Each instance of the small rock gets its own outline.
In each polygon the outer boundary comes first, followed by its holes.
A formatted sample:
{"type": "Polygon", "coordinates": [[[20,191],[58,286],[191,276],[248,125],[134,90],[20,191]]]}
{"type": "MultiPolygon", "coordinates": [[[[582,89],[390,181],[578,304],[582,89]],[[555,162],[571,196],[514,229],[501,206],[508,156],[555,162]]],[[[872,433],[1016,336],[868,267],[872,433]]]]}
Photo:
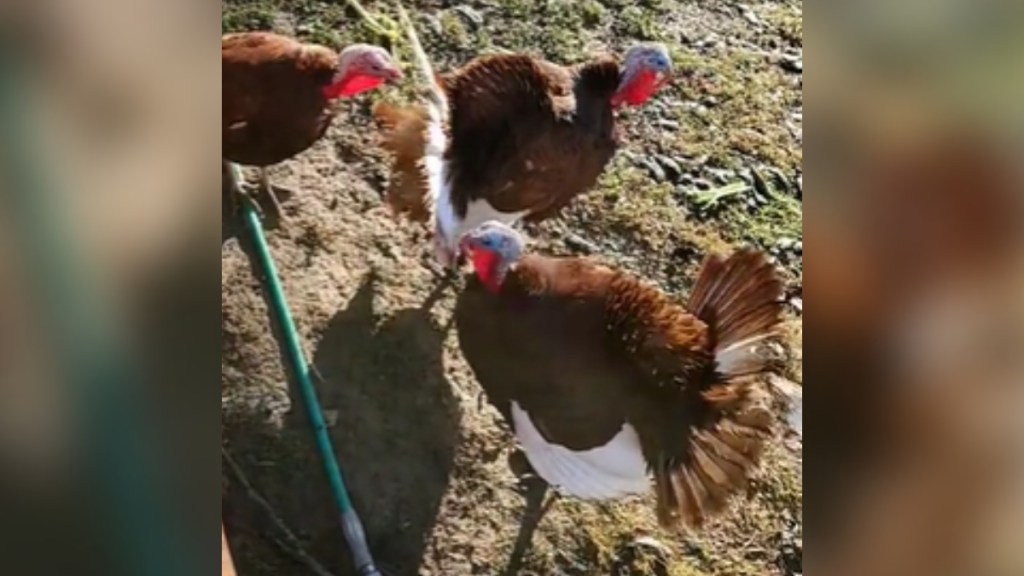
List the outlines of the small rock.
{"type": "Polygon", "coordinates": [[[721,184],[725,184],[735,179],[735,173],[729,170],[713,168],[708,170],[708,172],[716,183],[721,184]]]}
{"type": "Polygon", "coordinates": [[[671,158],[663,155],[659,155],[655,157],[658,163],[663,167],[667,177],[673,180],[678,179],[683,172],[678,163],[671,158]]]}
{"type": "Polygon", "coordinates": [[[778,168],[773,167],[769,169],[777,189],[782,192],[789,193],[791,186],[789,178],[778,168]]]}
{"type": "Polygon", "coordinates": [[[802,250],[802,241],[797,241],[794,245],[792,249],[794,253],[802,255],[803,251],[802,250]]]}
{"type": "Polygon", "coordinates": [[[663,115],[667,108],[666,104],[662,100],[657,100],[648,104],[648,109],[654,112],[657,116],[663,115]]]}
{"type": "Polygon", "coordinates": [[[718,41],[717,35],[710,34],[696,41],[694,45],[698,48],[709,48],[715,46],[718,41]]]}
{"type": "Polygon", "coordinates": [[[794,239],[786,237],[782,237],[777,241],[776,245],[780,251],[788,251],[792,249],[796,245],[797,241],[794,239]]]}
{"type": "Polygon", "coordinates": [[[680,127],[680,123],[674,120],[663,118],[659,118],[655,121],[657,125],[663,128],[671,130],[678,130],[680,127]]]}
{"type": "Polygon", "coordinates": [[[802,313],[803,309],[802,308],[802,297],[795,297],[790,300],[790,303],[797,311],[802,313]]]}
{"type": "Polygon", "coordinates": [[[760,172],[756,169],[752,169],[751,172],[754,188],[756,192],[763,195],[766,199],[772,195],[772,191],[769,185],[760,172]]]}
{"type": "Polygon", "coordinates": [[[780,66],[783,70],[794,73],[802,73],[803,69],[802,58],[798,56],[786,55],[780,60],[780,66]]]}
{"type": "Polygon", "coordinates": [[[742,14],[743,18],[751,24],[755,26],[761,26],[762,24],[759,18],[749,9],[743,9],[742,14]]]}
{"type": "Polygon", "coordinates": [[[480,27],[484,21],[482,14],[473,8],[467,5],[459,5],[452,8],[452,10],[467,20],[475,28],[480,27]]]}
{"type": "Polygon", "coordinates": [[[642,536],[635,539],[631,544],[635,546],[642,547],[657,551],[664,558],[670,557],[672,553],[670,548],[655,538],[648,536],[642,536]]]}
{"type": "Polygon", "coordinates": [[[693,180],[693,184],[698,190],[705,191],[712,189],[712,184],[706,180],[702,178],[698,178],[693,180]]]}
{"type": "Polygon", "coordinates": [[[692,186],[694,181],[694,177],[688,173],[684,173],[680,175],[679,180],[681,184],[688,186],[692,186]]]}
{"type": "Polygon", "coordinates": [[[702,98],[701,101],[702,104],[708,107],[715,107],[718,103],[717,99],[713,96],[709,95],[702,98]]]}
{"type": "Polygon", "coordinates": [[[566,246],[573,250],[588,254],[592,254],[598,251],[597,246],[591,242],[575,234],[570,234],[566,236],[565,241],[566,246]]]}
{"type": "Polygon", "coordinates": [[[650,158],[645,158],[641,160],[642,165],[646,168],[653,178],[658,182],[664,182],[666,179],[666,175],[665,171],[657,162],[650,158]]]}

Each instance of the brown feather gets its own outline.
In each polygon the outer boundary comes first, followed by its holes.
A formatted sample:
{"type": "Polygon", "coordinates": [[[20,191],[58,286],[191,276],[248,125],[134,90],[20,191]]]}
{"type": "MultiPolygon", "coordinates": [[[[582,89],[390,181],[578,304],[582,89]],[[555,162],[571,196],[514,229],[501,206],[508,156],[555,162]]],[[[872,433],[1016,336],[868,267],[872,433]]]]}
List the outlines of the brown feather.
{"type": "Polygon", "coordinates": [[[770,335],[777,326],[781,312],[782,283],[764,253],[750,249],[742,249],[725,261],[715,255],[706,257],[686,307],[704,321],[715,325],[716,346],[719,350],[754,337],[770,335]]]}
{"type": "Polygon", "coordinates": [[[501,212],[528,212],[527,221],[536,221],[555,214],[575,197],[592,187],[617,149],[618,141],[610,100],[618,81],[618,66],[614,61],[605,60],[578,68],[568,68],[524,55],[499,55],[480,58],[445,79],[451,112],[451,142],[446,156],[451,163],[452,199],[457,216],[464,216],[469,202],[482,198],[501,212]]]}
{"type": "Polygon", "coordinates": [[[334,114],[322,92],[322,88],[329,85],[336,71],[338,56],[334,51],[322,46],[303,44],[294,39],[267,32],[249,32],[225,35],[222,39],[222,143],[223,157],[233,162],[255,166],[268,166],[285,160],[305,150],[320,138],[328,127],[334,114]]]}
{"type": "Polygon", "coordinates": [[[394,215],[404,215],[414,222],[427,222],[431,214],[429,203],[428,188],[423,172],[420,168],[420,162],[424,154],[425,144],[424,132],[427,128],[428,118],[426,109],[422,107],[397,107],[380,101],[373,107],[372,114],[380,129],[380,142],[382,147],[392,154],[393,158],[388,187],[385,198],[394,215]]]}

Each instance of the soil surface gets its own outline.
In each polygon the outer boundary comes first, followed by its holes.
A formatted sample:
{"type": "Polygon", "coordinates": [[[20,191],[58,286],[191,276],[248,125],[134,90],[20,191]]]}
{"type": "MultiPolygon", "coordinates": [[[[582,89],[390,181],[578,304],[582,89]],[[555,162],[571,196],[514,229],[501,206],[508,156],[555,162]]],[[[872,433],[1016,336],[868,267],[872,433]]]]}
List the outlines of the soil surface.
{"type": "MultiPolygon", "coordinates": [[[[561,498],[553,503],[530,535],[527,500],[517,487],[506,458],[513,440],[461,357],[450,320],[457,287],[441,281],[422,228],[392,219],[380,196],[387,182],[388,159],[378,147],[369,109],[373,99],[407,100],[412,88],[403,92],[387,89],[346,104],[325,138],[305,153],[272,169],[273,181],[299,191],[283,201],[286,221],[268,224],[268,240],[306,353],[319,375],[317,388],[345,479],[378,562],[389,576],[494,574],[549,575],[757,575],[802,573],[801,440],[783,425],[754,482],[728,512],[699,533],[680,535],[659,531],[648,498],[598,505],[561,498]]],[[[681,73],[677,82],[646,107],[622,115],[628,141],[594,191],[574,204],[562,218],[530,229],[534,249],[551,254],[587,254],[642,275],[683,298],[704,253],[750,243],[771,251],[786,275],[789,308],[781,377],[800,384],[802,285],[802,5],[792,0],[740,3],[723,1],[511,1],[407,2],[427,50],[440,70],[463,63],[478,54],[502,50],[525,51],[569,64],[603,49],[620,53],[637,40],[661,40],[670,45],[681,73]]],[[[222,250],[223,442],[257,489],[321,564],[338,576],[352,574],[338,518],[300,397],[290,375],[245,236],[227,216],[222,250]]],[[[272,29],[336,47],[355,41],[383,42],[345,3],[298,0],[224,0],[223,30],[272,29]]],[[[283,548],[272,523],[225,467],[224,519],[239,573],[244,576],[312,574],[283,548]]],[[[364,7],[389,27],[395,14],[386,2],[366,2],[364,7]]],[[[408,63],[408,49],[400,39],[393,48],[408,63]]]]}

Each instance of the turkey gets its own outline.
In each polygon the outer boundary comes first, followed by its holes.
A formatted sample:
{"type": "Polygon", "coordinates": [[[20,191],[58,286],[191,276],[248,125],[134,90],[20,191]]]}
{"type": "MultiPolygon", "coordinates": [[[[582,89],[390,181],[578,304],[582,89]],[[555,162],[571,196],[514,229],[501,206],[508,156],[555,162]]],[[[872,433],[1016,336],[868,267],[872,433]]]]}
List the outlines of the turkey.
{"type": "Polygon", "coordinates": [[[426,109],[403,109],[388,105],[377,106],[374,115],[384,130],[383,145],[396,155],[394,167],[402,183],[391,188],[400,194],[392,199],[392,205],[419,207],[426,204],[433,220],[435,246],[440,263],[451,268],[456,261],[458,237],[487,220],[514,223],[521,219],[531,222],[554,216],[575,197],[593,186],[620,144],[614,114],[619,107],[643,105],[670,77],[673,69],[666,46],[659,44],[641,44],[627,51],[622,67],[614,58],[603,58],[568,68],[522,54],[485,55],[443,78],[436,76],[405,11],[398,9],[429,93],[426,109]]]}
{"type": "Polygon", "coordinates": [[[659,523],[667,527],[697,527],[725,507],[730,496],[742,487],[756,466],[774,423],[767,392],[758,376],[770,367],[764,344],[776,333],[781,317],[782,282],[762,252],[743,248],[728,258],[706,257],[685,307],[630,275],[578,258],[552,258],[524,253],[524,238],[508,225],[491,221],[466,234],[459,245],[476,270],[457,300],[455,319],[460,347],[488,398],[509,425],[535,474],[562,493],[584,499],[602,500],[649,492],[653,479],[659,523]]]}
{"type": "Polygon", "coordinates": [[[335,100],[374,89],[384,82],[401,79],[401,72],[386,50],[380,47],[363,44],[348,45],[340,54],[323,46],[302,43],[294,39],[268,32],[244,32],[222,36],[222,158],[230,164],[226,174],[230,187],[236,195],[244,196],[238,164],[258,166],[260,174],[260,191],[268,194],[278,215],[283,215],[274,190],[288,191],[270,184],[266,168],[290,158],[308,148],[324,134],[335,114],[335,100]]]}

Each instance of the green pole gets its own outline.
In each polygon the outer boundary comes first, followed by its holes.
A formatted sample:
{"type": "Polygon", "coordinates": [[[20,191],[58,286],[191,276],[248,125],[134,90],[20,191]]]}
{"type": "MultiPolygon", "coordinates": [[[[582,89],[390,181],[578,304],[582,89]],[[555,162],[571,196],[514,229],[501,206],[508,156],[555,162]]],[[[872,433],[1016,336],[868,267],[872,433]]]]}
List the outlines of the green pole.
{"type": "Polygon", "coordinates": [[[292,367],[299,386],[310,424],[314,432],[318,449],[341,517],[342,528],[356,567],[360,576],[382,576],[375,565],[368,547],[362,523],[349,498],[317,396],[311,380],[309,367],[301,348],[297,331],[287,305],[279,277],[268,247],[260,220],[251,201],[241,201],[244,218],[251,235],[258,259],[265,274],[265,285],[268,290],[274,315],[280,324],[284,339],[285,350],[292,367]]]}

